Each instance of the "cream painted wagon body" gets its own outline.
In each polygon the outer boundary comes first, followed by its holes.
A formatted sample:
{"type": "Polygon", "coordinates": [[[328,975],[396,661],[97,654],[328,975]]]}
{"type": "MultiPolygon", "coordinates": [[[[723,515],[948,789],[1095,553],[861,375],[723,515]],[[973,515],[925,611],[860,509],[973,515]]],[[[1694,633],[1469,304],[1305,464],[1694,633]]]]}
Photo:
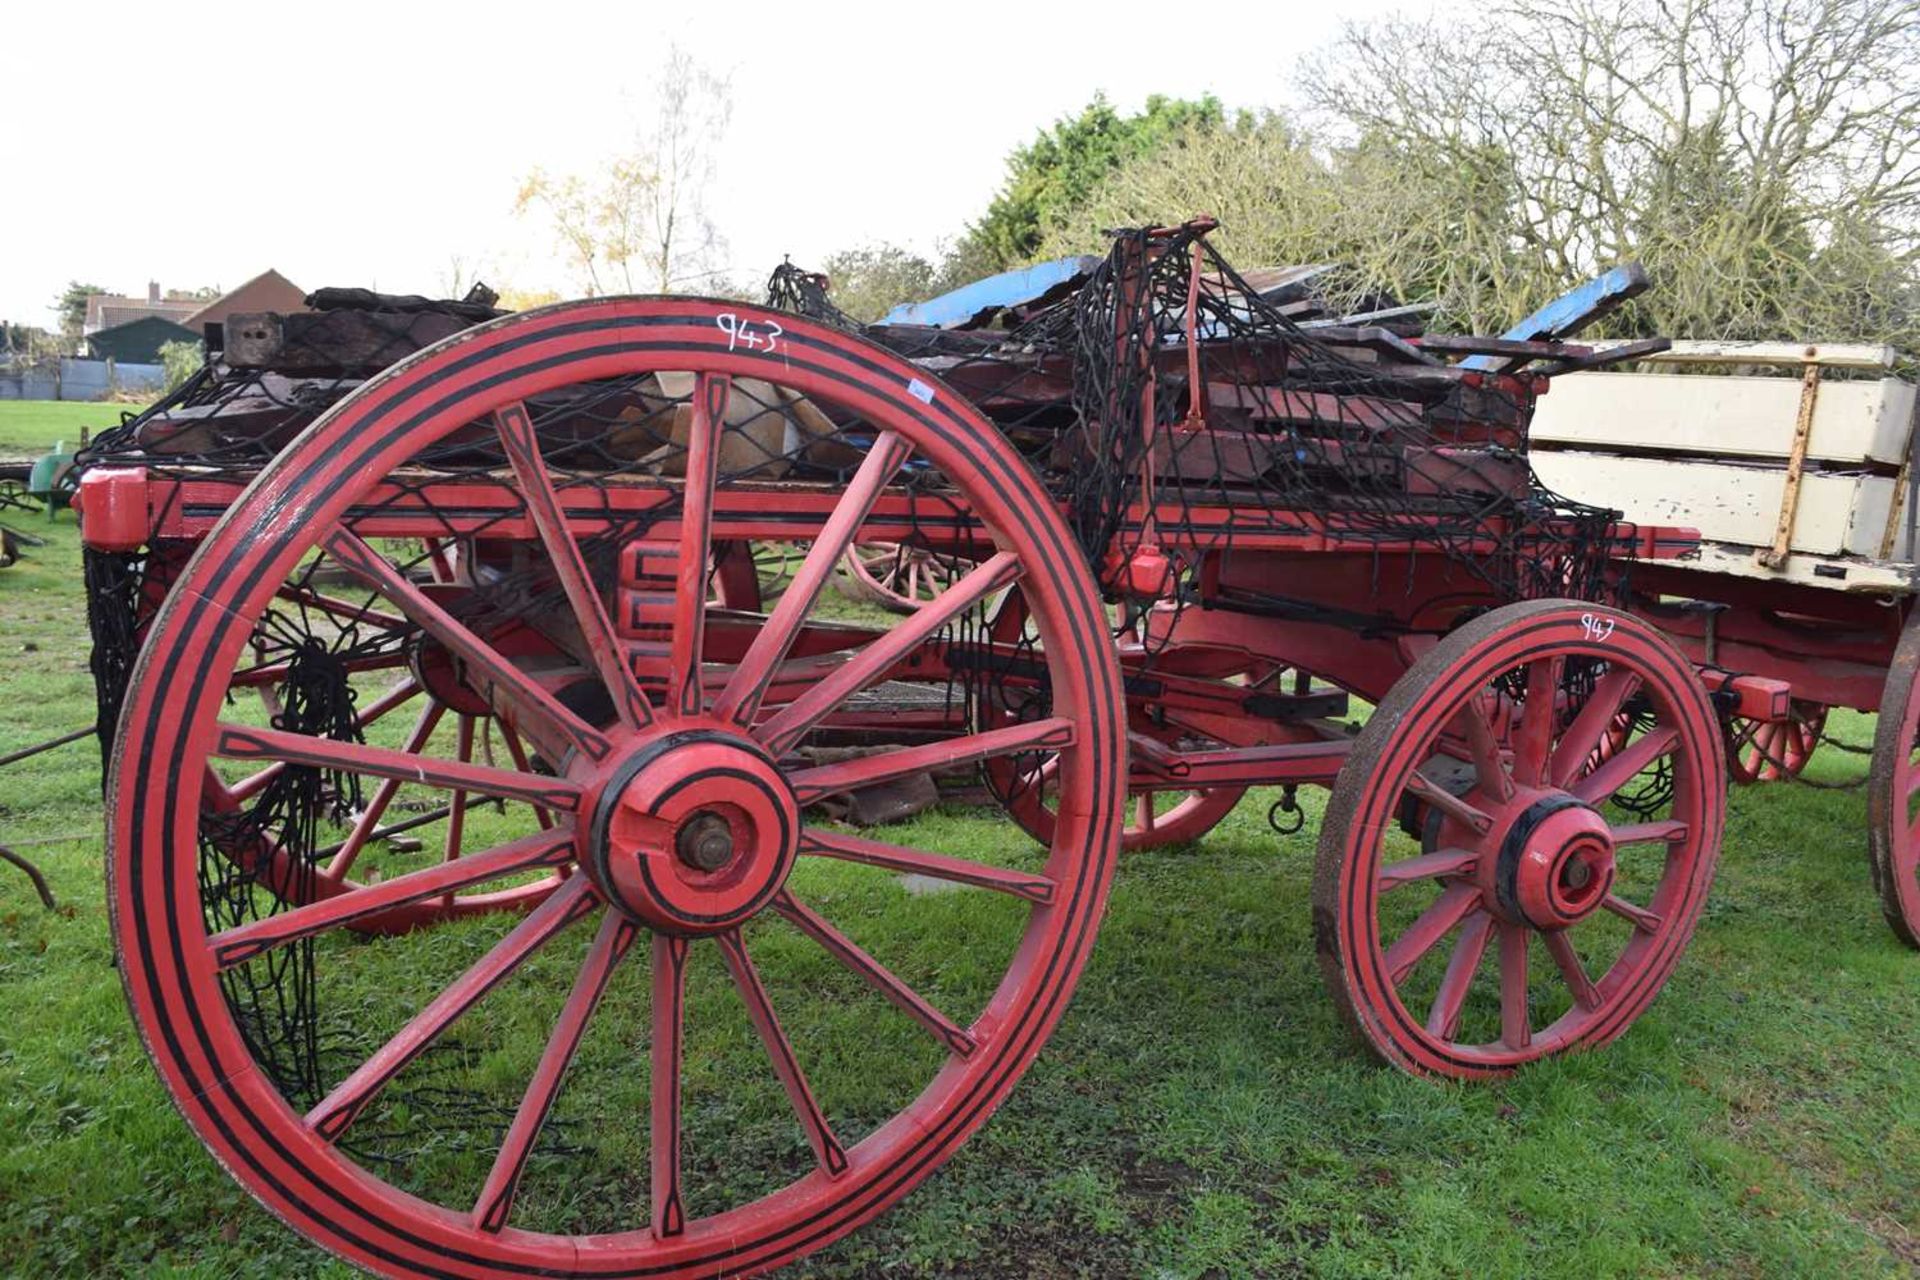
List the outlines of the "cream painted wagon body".
{"type": "Polygon", "coordinates": [[[1701,541],[1697,555],[1633,565],[1629,581],[1638,612],[1653,619],[1701,666],[1784,682],[1791,694],[1777,718],[1730,717],[1728,764],[1737,781],[1774,780],[1799,774],[1819,741],[1830,706],[1881,712],[1869,778],[1869,846],[1874,879],[1892,929],[1908,944],[1920,946],[1920,838],[1916,831],[1916,733],[1920,731],[1920,630],[1912,606],[1916,583],[1915,384],[1896,375],[1897,353],[1888,346],[1694,342],[1643,360],[1637,372],[1597,372],[1560,379],[1538,409],[1532,429],[1533,464],[1545,483],[1572,496],[1622,509],[1628,520],[1698,529],[1701,541]]]}

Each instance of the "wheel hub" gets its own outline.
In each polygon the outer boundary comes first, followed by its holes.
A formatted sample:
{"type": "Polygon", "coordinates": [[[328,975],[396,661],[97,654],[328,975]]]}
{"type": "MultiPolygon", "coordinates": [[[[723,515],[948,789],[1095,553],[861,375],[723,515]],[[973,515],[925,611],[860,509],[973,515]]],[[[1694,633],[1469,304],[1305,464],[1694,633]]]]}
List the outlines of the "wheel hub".
{"type": "Polygon", "coordinates": [[[683,935],[711,934],[734,928],[762,909],[784,883],[798,849],[799,813],[792,792],[772,760],[752,742],[715,730],[682,730],[656,736],[628,754],[608,773],[586,833],[582,864],[593,883],[615,908],[651,928],[683,935]]]}
{"type": "Polygon", "coordinates": [[[1609,827],[1601,815],[1571,795],[1550,792],[1525,804],[1513,819],[1499,847],[1493,885],[1499,908],[1510,917],[1544,930],[1567,928],[1588,916],[1602,905],[1615,876],[1614,848],[1609,827]]]}

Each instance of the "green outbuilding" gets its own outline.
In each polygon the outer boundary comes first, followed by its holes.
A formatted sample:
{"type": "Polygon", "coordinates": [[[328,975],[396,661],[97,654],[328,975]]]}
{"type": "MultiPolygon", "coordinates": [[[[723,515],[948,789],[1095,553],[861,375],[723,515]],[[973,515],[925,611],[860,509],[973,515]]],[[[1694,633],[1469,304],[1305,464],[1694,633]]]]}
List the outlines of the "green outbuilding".
{"type": "Polygon", "coordinates": [[[123,364],[160,364],[159,347],[177,341],[197,342],[202,337],[199,333],[171,320],[155,315],[149,315],[97,331],[87,337],[91,357],[95,359],[110,359],[123,364]]]}

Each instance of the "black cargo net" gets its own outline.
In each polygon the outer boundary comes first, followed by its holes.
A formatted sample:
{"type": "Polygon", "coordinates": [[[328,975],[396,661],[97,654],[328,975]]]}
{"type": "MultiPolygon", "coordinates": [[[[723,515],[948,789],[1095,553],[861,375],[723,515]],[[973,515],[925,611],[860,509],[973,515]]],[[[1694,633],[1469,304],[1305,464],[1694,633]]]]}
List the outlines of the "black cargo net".
{"type": "MultiPolygon", "coordinates": [[[[251,798],[223,797],[203,807],[199,872],[202,902],[210,933],[247,924],[289,902],[313,901],[323,824],[344,822],[361,804],[358,775],[302,765],[284,765],[251,798]]],[[[305,938],[225,971],[221,977],[227,1000],[254,1056],[289,1101],[309,1107],[325,1093],[315,992],[314,943],[305,938]]],[[[279,644],[254,649],[260,661],[285,664],[285,679],[253,687],[269,724],[277,729],[349,741],[363,740],[354,717],[355,692],[348,681],[345,655],[309,632],[300,635],[283,619],[273,618],[262,631],[278,634],[279,644]]]]}
{"type": "MultiPolygon", "coordinates": [[[[1208,223],[1116,233],[1110,254],[1083,278],[998,310],[944,317],[942,325],[878,324],[859,331],[939,377],[986,415],[1047,479],[1114,608],[1116,637],[1148,665],[1181,609],[1195,603],[1371,633],[1418,630],[1391,603],[1437,573],[1468,578],[1481,608],[1542,596],[1623,603],[1634,534],[1615,512],[1564,498],[1543,487],[1527,463],[1526,436],[1540,382],[1527,368],[1538,353],[1468,361],[1477,344],[1421,334],[1416,307],[1382,306],[1353,319],[1327,315],[1305,292],[1315,268],[1272,269],[1244,278],[1207,243],[1208,223]],[[1352,608],[1280,582],[1202,589],[1200,569],[1230,559],[1237,541],[1260,532],[1322,537],[1327,548],[1362,555],[1375,607],[1352,608]]],[[[1024,660],[999,644],[966,671],[973,702],[1047,713],[1030,688],[998,677],[1024,660]]],[[[786,263],[769,282],[769,303],[842,327],[856,327],[828,301],[828,281],[786,263]]],[[[1583,702],[1594,672],[1570,662],[1566,676],[1569,708],[1583,702]]],[[[1509,680],[1516,706],[1526,689],[1509,680]]]]}
{"type": "Polygon", "coordinates": [[[768,279],[766,305],[846,330],[858,330],[861,326],[837,307],[829,298],[831,280],[824,274],[806,271],[787,260],[775,269],[768,279]]]}
{"type": "Polygon", "coordinates": [[[1074,301],[1073,399],[1080,435],[1068,492],[1069,513],[1088,556],[1117,565],[1142,546],[1163,543],[1178,561],[1230,549],[1236,532],[1275,527],[1323,528],[1343,546],[1388,545],[1437,552],[1485,583],[1500,602],[1543,596],[1603,599],[1610,591],[1605,570],[1616,513],[1552,495],[1530,474],[1524,446],[1535,393],[1530,377],[1464,368],[1379,326],[1299,326],[1238,275],[1195,228],[1125,232],[1074,301]]]}

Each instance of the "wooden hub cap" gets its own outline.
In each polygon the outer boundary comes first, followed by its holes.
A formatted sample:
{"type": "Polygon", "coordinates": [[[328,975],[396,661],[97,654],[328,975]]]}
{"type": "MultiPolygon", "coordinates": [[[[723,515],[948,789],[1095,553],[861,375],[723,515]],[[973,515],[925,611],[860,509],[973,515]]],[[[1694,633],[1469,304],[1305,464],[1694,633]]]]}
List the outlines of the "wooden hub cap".
{"type": "Polygon", "coordinates": [[[594,884],[615,908],[654,929],[685,936],[732,930],[763,908],[784,883],[798,849],[799,817],[793,794],[773,761],[753,743],[715,730],[685,730],[661,735],[643,743],[612,769],[601,789],[582,862],[594,884]]]}
{"type": "Polygon", "coordinates": [[[1609,828],[1601,814],[1567,794],[1549,794],[1534,801],[1516,816],[1503,839],[1498,856],[1495,885],[1499,905],[1507,914],[1541,929],[1562,929],[1580,921],[1600,907],[1611,887],[1615,873],[1614,848],[1609,828]]]}

